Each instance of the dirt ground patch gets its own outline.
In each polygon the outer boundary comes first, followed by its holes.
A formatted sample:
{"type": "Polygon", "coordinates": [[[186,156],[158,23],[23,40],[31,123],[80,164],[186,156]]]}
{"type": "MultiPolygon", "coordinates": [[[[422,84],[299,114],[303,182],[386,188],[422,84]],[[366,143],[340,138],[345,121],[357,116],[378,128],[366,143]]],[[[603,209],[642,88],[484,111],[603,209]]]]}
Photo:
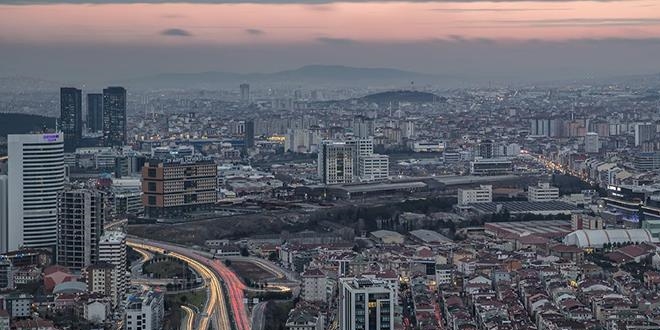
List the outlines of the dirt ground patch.
{"type": "Polygon", "coordinates": [[[275,276],[271,273],[250,262],[231,260],[231,267],[236,273],[240,277],[248,280],[254,283],[259,283],[273,279],[275,276]]]}

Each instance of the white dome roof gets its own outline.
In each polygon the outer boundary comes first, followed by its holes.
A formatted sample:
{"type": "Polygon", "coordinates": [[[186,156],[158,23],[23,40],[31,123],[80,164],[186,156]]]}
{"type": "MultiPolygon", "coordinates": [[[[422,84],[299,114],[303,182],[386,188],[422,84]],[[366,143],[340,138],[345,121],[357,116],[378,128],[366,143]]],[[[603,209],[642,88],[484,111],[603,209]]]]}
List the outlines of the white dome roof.
{"type": "Polygon", "coordinates": [[[602,248],[604,244],[611,243],[625,243],[630,242],[634,243],[639,242],[654,242],[655,240],[649,231],[645,229],[606,229],[602,230],[578,230],[568,234],[562,242],[567,245],[574,245],[583,248],[589,247],[602,248]]]}

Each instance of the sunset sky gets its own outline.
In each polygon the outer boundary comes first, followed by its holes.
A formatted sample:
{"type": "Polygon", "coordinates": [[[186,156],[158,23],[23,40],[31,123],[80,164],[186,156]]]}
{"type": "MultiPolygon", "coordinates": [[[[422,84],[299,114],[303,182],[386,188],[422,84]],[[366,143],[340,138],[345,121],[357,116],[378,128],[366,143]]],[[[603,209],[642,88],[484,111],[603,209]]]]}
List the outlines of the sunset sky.
{"type": "Polygon", "coordinates": [[[489,2],[466,0],[426,2],[393,2],[270,1],[209,3],[205,1],[183,3],[114,1],[96,1],[94,5],[75,0],[62,2],[16,1],[0,1],[0,76],[23,75],[55,79],[112,80],[166,72],[228,71],[237,72],[275,71],[310,64],[336,64],[376,67],[389,67],[440,74],[478,76],[489,79],[533,79],[540,75],[552,79],[610,75],[660,72],[660,0],[561,1],[499,1],[489,2]]]}

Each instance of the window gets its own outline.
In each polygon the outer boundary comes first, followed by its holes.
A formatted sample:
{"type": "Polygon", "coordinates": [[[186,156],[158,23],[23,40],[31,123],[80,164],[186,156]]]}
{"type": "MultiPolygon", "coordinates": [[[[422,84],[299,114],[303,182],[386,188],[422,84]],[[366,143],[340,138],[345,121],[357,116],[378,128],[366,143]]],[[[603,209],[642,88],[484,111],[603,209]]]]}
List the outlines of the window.
{"type": "Polygon", "coordinates": [[[148,176],[151,177],[156,177],[156,169],[154,168],[149,168],[148,171],[148,176]]]}
{"type": "Polygon", "coordinates": [[[148,182],[148,191],[156,191],[156,183],[154,182],[148,182]]]}
{"type": "Polygon", "coordinates": [[[148,196],[148,204],[151,205],[155,205],[156,203],[156,196],[148,196]]]}

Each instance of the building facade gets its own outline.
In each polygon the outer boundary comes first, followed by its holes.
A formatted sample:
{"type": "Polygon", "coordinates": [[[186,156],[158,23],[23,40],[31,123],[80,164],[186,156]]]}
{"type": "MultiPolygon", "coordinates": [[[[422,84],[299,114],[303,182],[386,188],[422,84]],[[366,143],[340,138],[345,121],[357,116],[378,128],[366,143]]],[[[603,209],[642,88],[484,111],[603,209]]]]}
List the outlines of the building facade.
{"type": "Polygon", "coordinates": [[[124,145],[126,142],[126,111],[127,105],[126,90],[122,87],[109,87],[103,90],[103,137],[104,145],[108,147],[118,147],[124,145]]]}
{"type": "Polygon", "coordinates": [[[61,133],[47,134],[25,134],[8,136],[8,153],[9,157],[8,180],[8,201],[7,246],[8,251],[16,250],[20,247],[33,248],[55,248],[57,241],[57,199],[59,192],[63,190],[65,179],[64,156],[64,139],[61,133]]]}
{"type": "Polygon", "coordinates": [[[395,302],[394,292],[388,284],[382,281],[363,278],[341,278],[339,285],[339,329],[344,330],[389,330],[394,329],[394,312],[395,302]]]}
{"type": "Polygon", "coordinates": [[[128,297],[125,308],[126,313],[124,322],[125,322],[125,330],[157,330],[162,329],[164,316],[164,299],[162,293],[151,291],[147,291],[128,297]]]}
{"type": "Polygon", "coordinates": [[[64,87],[60,89],[60,119],[59,123],[61,131],[64,135],[64,141],[65,151],[72,152],[79,146],[82,138],[82,129],[83,125],[82,116],[82,92],[80,89],[68,87],[64,87]]]}
{"type": "Polygon", "coordinates": [[[528,191],[528,200],[531,202],[542,202],[551,201],[559,199],[559,188],[552,186],[548,183],[543,183],[539,182],[536,186],[529,186],[528,191]]]}
{"type": "Polygon", "coordinates": [[[98,262],[98,243],[103,230],[103,225],[106,219],[105,198],[103,192],[89,189],[76,189],[60,192],[58,200],[58,229],[57,256],[57,263],[70,269],[75,272],[79,272],[86,266],[98,262]]]}
{"type": "Polygon", "coordinates": [[[323,183],[329,185],[350,183],[354,181],[354,157],[355,147],[356,146],[341,142],[336,142],[324,141],[319,149],[318,158],[318,174],[322,182],[323,183]]]}
{"type": "Polygon", "coordinates": [[[89,132],[99,132],[103,130],[103,94],[99,93],[88,93],[87,96],[87,128],[89,132]]]}
{"type": "Polygon", "coordinates": [[[165,217],[181,215],[188,212],[210,207],[217,201],[217,167],[213,161],[208,158],[200,157],[185,157],[160,160],[151,160],[146,162],[142,170],[142,188],[143,194],[142,198],[146,215],[152,217],[165,217]]]}
{"type": "Polygon", "coordinates": [[[117,231],[107,231],[101,237],[99,243],[99,261],[114,265],[113,277],[114,277],[113,281],[116,283],[111,294],[111,300],[113,301],[113,305],[116,306],[122,301],[127,288],[126,257],[127,259],[126,236],[124,233],[117,231]]]}
{"type": "Polygon", "coordinates": [[[358,174],[360,181],[365,182],[371,182],[384,181],[389,178],[389,156],[385,155],[375,154],[359,157],[358,162],[358,174]]]}
{"type": "Polygon", "coordinates": [[[492,202],[492,185],[481,185],[477,188],[471,189],[458,189],[457,200],[458,198],[458,205],[464,205],[476,203],[487,203],[492,202]]]}

